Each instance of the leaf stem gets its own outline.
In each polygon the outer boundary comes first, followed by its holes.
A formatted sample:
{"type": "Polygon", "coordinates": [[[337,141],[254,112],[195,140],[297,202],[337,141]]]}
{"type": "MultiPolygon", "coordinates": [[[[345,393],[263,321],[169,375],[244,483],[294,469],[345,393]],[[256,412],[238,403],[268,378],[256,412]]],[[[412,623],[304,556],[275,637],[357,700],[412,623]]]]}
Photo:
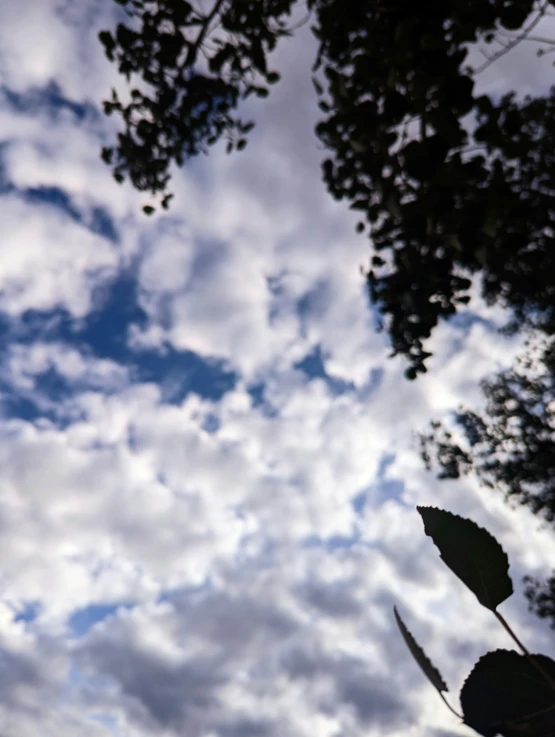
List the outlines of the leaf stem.
{"type": "Polygon", "coordinates": [[[494,613],[496,617],[508,633],[516,643],[521,650],[526,656],[530,656],[530,652],[519,639],[505,619],[496,609],[494,613]]]}
{"type": "Polygon", "coordinates": [[[529,651],[519,639],[505,619],[496,609],[494,612],[495,616],[515,642],[529,661],[541,674],[549,684],[554,691],[555,689],[555,681],[543,668],[536,659],[529,651]]]}
{"type": "Polygon", "coordinates": [[[456,711],[449,703],[441,691],[438,691],[439,694],[441,698],[450,711],[457,717],[462,720],[463,720],[463,716],[456,711]]]}

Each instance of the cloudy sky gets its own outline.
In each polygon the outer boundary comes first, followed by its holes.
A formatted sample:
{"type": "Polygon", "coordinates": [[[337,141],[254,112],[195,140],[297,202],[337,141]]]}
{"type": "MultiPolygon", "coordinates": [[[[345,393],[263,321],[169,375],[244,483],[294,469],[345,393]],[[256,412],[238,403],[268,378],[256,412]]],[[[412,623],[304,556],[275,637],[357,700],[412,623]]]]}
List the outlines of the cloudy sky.
{"type": "MultiPolygon", "coordinates": [[[[114,26],[116,4],[110,0],[5,0],[0,5],[0,716],[0,737],[278,737],[355,737],[471,734],[444,707],[409,656],[391,617],[394,603],[442,672],[458,708],[457,692],[476,658],[490,647],[512,647],[505,634],[443,565],[414,508],[431,503],[471,517],[495,533],[510,555],[517,592],[501,609],[531,648],[555,654],[549,629],[527,612],[519,583],[523,573],[547,574],[555,549],[549,533],[527,514],[510,510],[495,494],[478,489],[472,480],[439,483],[421,465],[414,435],[428,420],[480,399],[478,379],[511,361],[519,345],[496,334],[503,313],[482,307],[437,332],[429,374],[412,383],[403,379],[403,361],[389,358],[386,337],[377,333],[359,269],[368,263],[368,240],[354,233],[355,219],[345,205],[332,202],[320,180],[321,150],[312,132],[318,113],[309,74],[315,48],[307,27],[281,46],[272,62],[284,77],[269,99],[249,103],[258,124],[245,151],[229,157],[218,147],[175,176],[172,210],[149,219],[140,212],[145,200],[127,185],[116,185],[98,150],[113,140],[115,122],[102,117],[100,102],[118,82],[95,37],[100,29],[114,26]]],[[[521,89],[539,88],[552,72],[550,64],[523,52],[484,75],[483,84],[492,91],[517,79],[521,89]]]]}

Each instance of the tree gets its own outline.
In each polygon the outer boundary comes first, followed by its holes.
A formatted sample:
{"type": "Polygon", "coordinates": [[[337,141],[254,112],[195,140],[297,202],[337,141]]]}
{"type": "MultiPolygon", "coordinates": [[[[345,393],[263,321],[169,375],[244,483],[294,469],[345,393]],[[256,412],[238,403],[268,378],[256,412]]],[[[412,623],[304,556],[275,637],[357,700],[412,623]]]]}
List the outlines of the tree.
{"type": "MultiPolygon", "coordinates": [[[[447,319],[470,300],[471,279],[481,277],[483,297],[513,309],[515,326],[532,326],[550,334],[555,326],[555,251],[553,245],[555,198],[552,182],[555,165],[555,87],[546,95],[519,99],[514,91],[498,100],[474,92],[475,75],[527,38],[555,0],[435,0],[417,5],[407,0],[362,0],[348,4],[337,0],[305,0],[319,45],[314,67],[314,82],[323,116],[315,131],[330,153],[323,163],[323,178],[331,195],[361,212],[360,232],[369,227],[373,251],[367,278],[371,296],[379,309],[394,352],[408,357],[407,377],[415,378],[431,354],[424,345],[440,319],[447,319]],[[480,70],[467,65],[468,43],[484,44],[488,58],[480,70]]],[[[268,70],[266,58],[281,38],[295,31],[286,25],[294,0],[215,0],[206,13],[184,0],[116,0],[130,20],[99,35],[106,53],[127,79],[140,78],[140,89],[132,87],[128,102],[122,102],[114,90],[104,105],[107,114],[118,113],[124,125],[116,146],[103,149],[102,155],[119,182],[128,177],[138,190],[153,193],[167,208],[170,165],[181,165],[224,137],[229,151],[243,148],[253,124],[236,118],[235,110],[248,95],[268,96],[268,85],[279,81],[278,72],[268,70]]]]}
{"type": "Polygon", "coordinates": [[[104,103],[105,114],[119,113],[126,130],[118,135],[118,146],[103,148],[102,156],[106,163],[114,165],[114,176],[120,183],[127,176],[138,190],[162,195],[161,204],[166,209],[171,197],[167,190],[170,163],[174,162],[180,166],[189,158],[203,152],[225,135],[229,152],[242,149],[246,143],[244,136],[254,125],[243,121],[231,114],[241,100],[253,94],[263,97],[268,95],[268,88],[261,81],[273,84],[279,80],[279,73],[267,69],[266,56],[276,45],[278,38],[288,34],[283,17],[290,13],[293,0],[216,0],[210,12],[204,13],[185,0],[116,0],[129,16],[130,26],[119,22],[115,34],[103,30],[99,35],[108,59],[117,63],[119,71],[130,82],[133,75],[140,77],[149,90],[131,88],[130,99],[125,105],[113,89],[111,99],[104,103]],[[139,22],[139,31],[132,28],[139,22]]]}
{"type": "MultiPolygon", "coordinates": [[[[531,343],[513,367],[483,382],[482,389],[487,402],[485,408],[480,412],[462,408],[454,415],[455,425],[452,431],[442,423],[433,421],[429,432],[421,435],[422,456],[428,468],[438,465],[440,478],[454,479],[473,472],[484,486],[498,489],[505,493],[507,499],[524,505],[551,524],[555,523],[555,337],[531,343]]],[[[555,572],[545,584],[528,577],[527,594],[531,607],[540,616],[550,619],[551,625],[555,629],[555,572]]]]}

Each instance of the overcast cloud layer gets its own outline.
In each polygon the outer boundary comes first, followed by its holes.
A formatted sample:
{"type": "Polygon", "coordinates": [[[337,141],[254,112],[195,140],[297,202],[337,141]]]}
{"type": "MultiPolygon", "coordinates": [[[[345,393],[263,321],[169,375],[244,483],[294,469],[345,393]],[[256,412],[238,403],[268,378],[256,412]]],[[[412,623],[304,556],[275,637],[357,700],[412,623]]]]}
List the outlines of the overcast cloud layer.
{"type": "MultiPolygon", "coordinates": [[[[283,42],[273,62],[284,78],[268,100],[250,104],[258,124],[245,151],[229,158],[218,148],[174,177],[175,198],[169,215],[145,218],[140,195],[114,183],[98,152],[115,130],[100,112],[100,102],[119,81],[102,55],[96,32],[116,22],[112,0],[5,0],[0,5],[1,238],[0,243],[0,730],[1,737],[177,737],[363,737],[471,734],[444,707],[415,666],[391,620],[395,603],[452,688],[452,703],[475,659],[489,648],[512,644],[441,562],[414,508],[431,503],[471,517],[496,534],[509,554],[517,592],[502,610],[531,648],[554,654],[548,629],[527,613],[519,582],[524,573],[547,574],[555,549],[550,535],[525,513],[510,511],[495,494],[478,489],[473,481],[439,482],[422,468],[414,435],[431,418],[480,400],[478,379],[511,361],[519,346],[496,333],[505,316],[486,307],[438,330],[429,373],[411,384],[403,378],[403,361],[388,358],[386,338],[376,332],[359,268],[368,262],[368,240],[355,234],[352,214],[328,196],[319,178],[322,153],[312,132],[318,113],[309,74],[315,48],[307,25],[294,40],[283,42]]],[[[488,90],[502,89],[515,72],[524,90],[548,81],[552,69],[524,49],[483,78],[488,90]]]]}

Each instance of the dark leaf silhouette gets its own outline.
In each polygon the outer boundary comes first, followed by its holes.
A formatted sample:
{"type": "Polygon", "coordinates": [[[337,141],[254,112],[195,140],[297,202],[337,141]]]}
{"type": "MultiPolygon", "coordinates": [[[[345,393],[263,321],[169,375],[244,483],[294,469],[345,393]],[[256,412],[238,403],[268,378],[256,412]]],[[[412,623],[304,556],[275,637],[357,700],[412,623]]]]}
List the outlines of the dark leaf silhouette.
{"type": "MultiPolygon", "coordinates": [[[[498,734],[508,737],[548,737],[555,734],[555,691],[530,659],[513,651],[498,650],[486,654],[477,663],[465,682],[461,692],[461,703],[465,723],[486,737],[493,737],[498,734]]],[[[530,656],[551,678],[555,680],[555,662],[542,654],[530,656]]]]}
{"type": "Polygon", "coordinates": [[[423,650],[418,644],[407,628],[400,616],[395,606],[394,608],[394,615],[399,629],[411,653],[418,664],[433,685],[439,692],[448,691],[448,688],[438,670],[431,662],[423,650]]]}
{"type": "Polygon", "coordinates": [[[509,564],[507,556],[501,546],[491,534],[472,521],[437,508],[429,507],[417,507],[423,521],[426,534],[430,536],[438,548],[442,559],[476,596],[482,605],[494,612],[495,608],[513,593],[513,585],[508,573],[509,564]]]}

